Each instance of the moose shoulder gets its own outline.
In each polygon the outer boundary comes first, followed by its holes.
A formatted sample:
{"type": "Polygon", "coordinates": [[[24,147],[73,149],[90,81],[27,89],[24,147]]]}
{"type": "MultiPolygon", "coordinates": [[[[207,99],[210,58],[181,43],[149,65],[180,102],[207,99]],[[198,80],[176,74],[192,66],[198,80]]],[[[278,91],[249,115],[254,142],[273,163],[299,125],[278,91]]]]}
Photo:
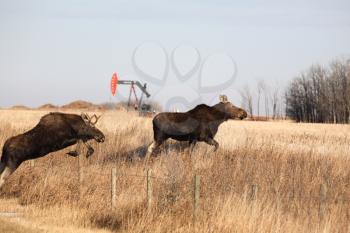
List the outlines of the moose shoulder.
{"type": "Polygon", "coordinates": [[[180,141],[188,141],[193,148],[197,141],[202,141],[207,143],[207,144],[215,146],[215,151],[219,145],[214,139],[215,136],[221,123],[230,119],[243,119],[247,117],[246,111],[233,105],[232,103],[228,102],[226,96],[221,96],[221,102],[213,106],[209,106],[202,104],[187,112],[179,113],[164,112],[159,114],[154,117],[153,121],[154,141],[149,148],[149,153],[153,154],[157,153],[160,146],[164,141],[170,138],[180,141]]]}
{"type": "MultiPolygon", "coordinates": [[[[69,114],[54,112],[56,113],[50,113],[42,117],[37,125],[32,129],[24,133],[8,139],[4,144],[2,154],[0,165],[0,188],[8,176],[15,171],[22,162],[44,156],[49,153],[54,152],[75,144],[81,139],[88,148],[88,156],[93,153],[93,149],[87,144],[85,144],[88,140],[94,139],[98,142],[103,142],[105,138],[104,134],[98,129],[95,126],[99,118],[95,115],[91,118],[85,114],[79,115],[73,114],[69,114]]],[[[73,151],[68,154],[74,156],[79,155],[73,151]]]]}

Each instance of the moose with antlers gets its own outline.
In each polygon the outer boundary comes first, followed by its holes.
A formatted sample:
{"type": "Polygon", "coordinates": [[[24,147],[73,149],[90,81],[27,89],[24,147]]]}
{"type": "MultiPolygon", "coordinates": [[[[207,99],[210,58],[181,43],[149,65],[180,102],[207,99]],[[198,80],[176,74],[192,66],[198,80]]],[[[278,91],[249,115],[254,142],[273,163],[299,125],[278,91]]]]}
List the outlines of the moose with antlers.
{"type": "MultiPolygon", "coordinates": [[[[43,116],[34,128],[22,134],[10,138],[4,143],[0,166],[0,188],[5,181],[20,165],[24,161],[45,156],[49,153],[57,151],[73,145],[80,141],[81,141],[87,146],[88,150],[86,155],[87,157],[93,154],[94,149],[86,142],[93,139],[100,143],[104,142],[105,138],[104,134],[98,129],[95,126],[99,118],[95,114],[91,117],[86,114],[79,115],[54,112],[43,116]]],[[[66,154],[73,156],[78,156],[78,151],[72,151],[66,154]]]]}

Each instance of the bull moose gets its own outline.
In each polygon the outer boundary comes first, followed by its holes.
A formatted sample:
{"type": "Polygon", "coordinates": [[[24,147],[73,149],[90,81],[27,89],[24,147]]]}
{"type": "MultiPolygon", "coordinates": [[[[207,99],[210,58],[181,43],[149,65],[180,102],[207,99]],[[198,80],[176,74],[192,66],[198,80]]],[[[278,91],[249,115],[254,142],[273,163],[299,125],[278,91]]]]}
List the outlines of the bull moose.
{"type": "Polygon", "coordinates": [[[197,141],[202,141],[215,147],[215,151],[219,148],[219,143],[214,138],[218,130],[218,127],[225,121],[232,119],[243,119],[247,117],[247,112],[240,108],[236,107],[228,101],[226,96],[222,95],[220,98],[220,103],[213,106],[209,106],[204,104],[200,104],[193,109],[187,112],[179,113],[166,112],[157,114],[153,120],[154,142],[148,147],[148,155],[154,155],[158,152],[159,148],[164,141],[170,138],[180,141],[188,141],[192,149],[197,141]]]}
{"type": "MultiPolygon", "coordinates": [[[[9,175],[13,173],[20,165],[24,161],[45,156],[49,153],[57,151],[82,141],[88,148],[86,156],[92,155],[94,151],[92,147],[86,143],[87,141],[93,139],[100,143],[105,141],[105,135],[98,129],[95,126],[99,118],[94,114],[91,118],[86,114],[82,114],[80,115],[55,112],[44,115],[36,126],[32,129],[22,134],[10,138],[4,143],[0,165],[0,187],[1,187],[9,175]]],[[[69,151],[68,155],[73,156],[78,156],[78,151],[69,151]]]]}

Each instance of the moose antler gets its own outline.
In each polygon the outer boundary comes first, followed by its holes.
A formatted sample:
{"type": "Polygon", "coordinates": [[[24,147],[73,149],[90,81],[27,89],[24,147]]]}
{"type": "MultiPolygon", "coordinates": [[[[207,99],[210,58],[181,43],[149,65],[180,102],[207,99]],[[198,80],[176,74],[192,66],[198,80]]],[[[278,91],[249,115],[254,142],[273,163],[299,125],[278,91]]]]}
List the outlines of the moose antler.
{"type": "Polygon", "coordinates": [[[91,116],[90,116],[86,113],[81,113],[81,116],[84,121],[89,124],[94,125],[96,124],[101,116],[98,116],[95,114],[91,116]]]}
{"type": "Polygon", "coordinates": [[[81,116],[84,121],[88,123],[92,120],[91,119],[88,115],[88,114],[85,113],[81,113],[81,116]]]}
{"type": "Polygon", "coordinates": [[[96,114],[95,114],[91,117],[90,122],[93,126],[94,125],[96,124],[101,116],[96,116],[96,114]],[[93,120],[94,118],[94,122],[93,120]]]}
{"type": "Polygon", "coordinates": [[[220,102],[224,103],[228,102],[228,99],[226,95],[221,95],[219,96],[220,102]]]}

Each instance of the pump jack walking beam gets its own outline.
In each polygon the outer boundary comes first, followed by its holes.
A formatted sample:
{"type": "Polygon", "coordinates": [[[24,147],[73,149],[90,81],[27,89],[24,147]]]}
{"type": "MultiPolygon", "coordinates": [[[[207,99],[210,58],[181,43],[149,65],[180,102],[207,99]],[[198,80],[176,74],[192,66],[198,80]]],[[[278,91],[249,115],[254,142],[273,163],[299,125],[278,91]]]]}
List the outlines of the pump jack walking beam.
{"type": "Polygon", "coordinates": [[[147,92],[146,88],[146,84],[142,85],[139,81],[123,80],[118,80],[118,84],[131,85],[133,86],[134,85],[138,86],[140,89],[147,97],[148,99],[150,96],[151,95],[147,92]]]}

